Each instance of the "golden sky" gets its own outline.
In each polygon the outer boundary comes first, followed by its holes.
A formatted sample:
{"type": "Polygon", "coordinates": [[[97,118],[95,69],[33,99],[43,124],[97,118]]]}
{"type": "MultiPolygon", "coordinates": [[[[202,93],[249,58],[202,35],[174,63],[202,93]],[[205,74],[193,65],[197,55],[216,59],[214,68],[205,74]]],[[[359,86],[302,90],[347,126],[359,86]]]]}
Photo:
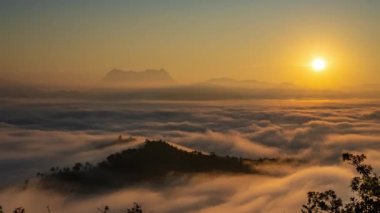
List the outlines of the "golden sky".
{"type": "Polygon", "coordinates": [[[150,68],[165,68],[174,78],[183,83],[189,83],[217,77],[229,77],[237,79],[253,79],[272,82],[288,82],[306,86],[329,88],[333,88],[345,85],[375,83],[380,79],[380,12],[380,1],[376,0],[238,0],[234,1],[224,0],[180,0],[102,1],[98,0],[90,1],[21,1],[5,0],[0,2],[0,78],[11,78],[41,82],[54,82],[62,84],[94,83],[104,76],[106,72],[114,68],[129,70],[142,70],[150,68]],[[324,72],[318,73],[312,72],[309,64],[314,57],[324,57],[329,65],[324,72]]]}

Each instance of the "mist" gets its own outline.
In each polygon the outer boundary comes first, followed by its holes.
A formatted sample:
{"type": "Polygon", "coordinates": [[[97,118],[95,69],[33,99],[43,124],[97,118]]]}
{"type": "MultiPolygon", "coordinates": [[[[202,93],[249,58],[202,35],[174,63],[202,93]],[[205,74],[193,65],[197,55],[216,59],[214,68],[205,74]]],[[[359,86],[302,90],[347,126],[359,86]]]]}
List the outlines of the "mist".
{"type": "Polygon", "coordinates": [[[367,154],[372,165],[380,165],[379,140],[378,109],[379,103],[372,101],[281,101],[281,106],[275,101],[224,101],[206,102],[200,101],[184,102],[96,102],[64,101],[60,102],[42,101],[8,101],[0,107],[1,161],[1,200],[6,210],[22,206],[33,212],[45,211],[47,204],[55,212],[91,212],[107,204],[116,212],[131,206],[133,202],[138,202],[146,212],[227,212],[237,208],[239,212],[271,212],[298,211],[308,190],[327,190],[333,186],[342,197],[347,198],[349,194],[348,186],[353,173],[351,169],[341,163],[340,157],[343,152],[363,153],[367,154]],[[259,172],[251,175],[216,174],[184,174],[180,179],[167,177],[167,186],[163,185],[158,188],[150,184],[137,185],[110,191],[87,195],[63,194],[53,190],[43,190],[33,184],[36,173],[47,171],[53,166],[63,166],[72,165],[76,162],[98,162],[110,154],[121,150],[140,146],[145,139],[162,139],[194,150],[253,159],[266,158],[276,158],[285,160],[272,163],[261,164],[254,168],[259,172]],[[119,135],[136,138],[135,142],[123,144],[115,143],[119,135]],[[31,180],[29,187],[23,191],[22,187],[26,178],[31,180]]]}

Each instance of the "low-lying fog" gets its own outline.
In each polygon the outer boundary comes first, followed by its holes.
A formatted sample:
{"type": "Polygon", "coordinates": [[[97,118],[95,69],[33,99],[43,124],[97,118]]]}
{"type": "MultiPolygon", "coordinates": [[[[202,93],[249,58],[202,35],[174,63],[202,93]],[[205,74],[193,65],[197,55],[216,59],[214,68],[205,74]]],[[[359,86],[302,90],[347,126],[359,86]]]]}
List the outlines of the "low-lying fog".
{"type": "Polygon", "coordinates": [[[46,99],[42,101],[5,100],[0,107],[0,160],[1,186],[0,203],[7,212],[22,205],[29,212],[45,212],[47,205],[54,212],[96,212],[98,208],[108,204],[111,208],[111,212],[118,212],[131,206],[132,202],[138,202],[145,212],[297,212],[305,201],[307,191],[335,189],[339,195],[346,199],[350,194],[349,183],[355,172],[349,167],[343,164],[340,159],[342,152],[364,153],[368,156],[368,160],[376,169],[380,168],[380,102],[351,100],[339,101],[304,101],[290,100],[262,101],[168,102],[108,102],[50,101],[46,99]],[[24,180],[35,176],[37,172],[47,171],[52,166],[69,166],[76,162],[83,162],[87,161],[95,163],[110,154],[127,148],[138,146],[145,138],[154,139],[161,139],[201,151],[254,159],[266,157],[271,158],[287,158],[296,159],[295,163],[283,163],[276,165],[264,165],[259,168],[263,172],[259,175],[219,175],[201,174],[187,177],[179,184],[165,187],[135,186],[92,195],[65,195],[50,191],[42,191],[31,187],[24,191],[20,189],[24,180]],[[114,142],[120,134],[124,137],[134,136],[139,140],[132,143],[120,144],[114,142]]]}

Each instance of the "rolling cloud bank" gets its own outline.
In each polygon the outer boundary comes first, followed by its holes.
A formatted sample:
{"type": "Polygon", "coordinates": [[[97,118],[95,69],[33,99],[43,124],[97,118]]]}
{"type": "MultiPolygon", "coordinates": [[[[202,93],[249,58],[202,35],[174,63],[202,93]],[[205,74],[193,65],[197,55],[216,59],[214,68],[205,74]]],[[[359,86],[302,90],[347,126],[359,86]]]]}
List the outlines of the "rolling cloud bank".
{"type": "Polygon", "coordinates": [[[340,162],[342,152],[365,153],[375,168],[380,168],[380,103],[376,101],[288,101],[284,100],[276,101],[226,101],[204,102],[197,101],[175,102],[109,102],[51,101],[45,99],[41,101],[6,100],[0,107],[0,171],[2,175],[0,200],[6,211],[23,205],[31,212],[44,212],[47,205],[56,212],[95,212],[98,207],[110,205],[112,211],[117,212],[127,208],[134,202],[138,202],[146,212],[297,212],[305,199],[306,192],[313,190],[324,190],[333,188],[344,198],[348,198],[350,190],[348,187],[354,171],[340,162]],[[37,172],[49,170],[50,166],[60,166],[71,165],[76,162],[90,162],[95,163],[112,153],[129,148],[138,146],[146,139],[162,139],[194,150],[254,159],[265,158],[279,158],[280,162],[257,165],[259,173],[250,175],[212,174],[185,175],[175,184],[157,187],[146,185],[132,186],[112,191],[88,195],[67,195],[39,189],[31,186],[26,190],[20,190],[24,180],[33,177],[37,172]],[[125,138],[131,136],[137,139],[127,143],[118,143],[116,138],[121,134],[125,138]]]}

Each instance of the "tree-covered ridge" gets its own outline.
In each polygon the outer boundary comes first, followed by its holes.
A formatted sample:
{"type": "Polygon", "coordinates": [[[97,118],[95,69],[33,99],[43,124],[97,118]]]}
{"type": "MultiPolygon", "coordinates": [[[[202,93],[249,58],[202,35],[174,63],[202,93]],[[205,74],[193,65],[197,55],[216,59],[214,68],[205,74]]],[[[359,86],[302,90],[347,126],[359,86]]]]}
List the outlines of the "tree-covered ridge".
{"type": "Polygon", "coordinates": [[[62,168],[54,167],[46,174],[40,173],[36,174],[41,178],[43,184],[51,182],[60,181],[78,184],[82,186],[100,187],[119,186],[125,184],[133,183],[140,181],[150,180],[160,178],[170,173],[198,173],[211,172],[244,173],[253,173],[250,165],[246,164],[242,158],[232,157],[228,156],[224,157],[213,154],[209,155],[194,151],[190,152],[182,150],[163,141],[154,141],[146,140],[142,147],[130,149],[109,155],[104,161],[100,162],[95,166],[89,163],[76,163],[72,168],[68,167],[62,168]]]}

